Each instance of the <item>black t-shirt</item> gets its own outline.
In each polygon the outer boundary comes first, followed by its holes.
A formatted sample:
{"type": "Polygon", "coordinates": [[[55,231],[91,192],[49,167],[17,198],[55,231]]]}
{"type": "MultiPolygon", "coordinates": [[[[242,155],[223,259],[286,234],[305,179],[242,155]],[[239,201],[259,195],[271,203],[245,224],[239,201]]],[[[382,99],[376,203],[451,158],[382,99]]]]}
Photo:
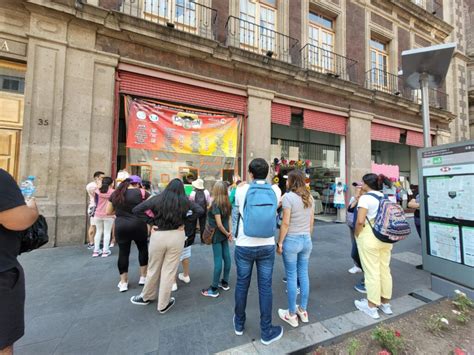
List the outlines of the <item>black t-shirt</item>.
{"type": "MultiPolygon", "coordinates": [[[[0,272],[2,272],[12,268],[18,265],[17,257],[19,253],[21,241],[19,232],[9,230],[0,225],[0,272]]],[[[2,169],[0,169],[0,213],[26,204],[18,186],[9,173],[2,169]]]]}
{"type": "MultiPolygon", "coordinates": [[[[114,205],[115,213],[118,218],[122,218],[137,219],[137,218],[132,212],[133,208],[145,200],[149,198],[150,194],[145,191],[143,196],[141,190],[137,188],[138,189],[129,189],[125,192],[125,196],[124,203],[118,205],[112,204],[114,205]]],[[[116,190],[109,199],[112,201],[114,197],[114,194],[118,192],[116,190]]]]}

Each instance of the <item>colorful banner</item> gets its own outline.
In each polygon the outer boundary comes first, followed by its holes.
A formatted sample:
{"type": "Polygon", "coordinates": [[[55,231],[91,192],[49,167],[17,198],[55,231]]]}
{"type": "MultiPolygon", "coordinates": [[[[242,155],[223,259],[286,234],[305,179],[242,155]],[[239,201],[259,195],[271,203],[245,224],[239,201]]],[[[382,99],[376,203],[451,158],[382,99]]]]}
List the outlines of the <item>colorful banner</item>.
{"type": "Polygon", "coordinates": [[[391,179],[399,180],[399,166],[397,165],[375,164],[377,163],[372,162],[372,167],[371,169],[372,173],[377,174],[382,174],[391,179]]]}
{"type": "Polygon", "coordinates": [[[235,117],[205,113],[181,111],[143,100],[129,100],[128,110],[127,148],[163,151],[168,152],[203,155],[207,156],[236,157],[238,146],[239,119],[235,117]]]}

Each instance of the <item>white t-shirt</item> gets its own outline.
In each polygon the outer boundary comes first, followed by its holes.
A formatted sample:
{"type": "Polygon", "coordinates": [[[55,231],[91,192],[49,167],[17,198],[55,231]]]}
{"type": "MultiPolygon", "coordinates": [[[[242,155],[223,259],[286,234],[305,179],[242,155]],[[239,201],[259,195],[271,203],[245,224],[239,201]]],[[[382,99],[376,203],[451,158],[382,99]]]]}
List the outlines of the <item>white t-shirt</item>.
{"type": "Polygon", "coordinates": [[[89,206],[95,206],[95,192],[97,188],[97,185],[95,181],[93,181],[86,185],[86,190],[89,196],[89,206]]]}
{"type": "MultiPolygon", "coordinates": [[[[243,221],[244,220],[240,219],[238,234],[236,241],[236,246],[249,247],[254,247],[271,245],[275,245],[275,237],[266,238],[262,238],[250,237],[244,235],[244,226],[243,221]]],[[[239,209],[240,215],[243,215],[244,204],[247,192],[250,186],[249,183],[245,185],[237,188],[235,196],[235,204],[239,209]]],[[[279,203],[281,199],[281,191],[278,185],[272,185],[272,188],[277,198],[277,203],[279,203]]],[[[263,181],[257,181],[257,183],[263,184],[263,181]]]]}
{"type": "MultiPolygon", "coordinates": [[[[372,220],[376,217],[380,202],[373,196],[367,194],[367,193],[361,196],[360,197],[358,203],[358,208],[364,208],[368,210],[367,215],[367,219],[372,220]]],[[[383,193],[378,191],[371,191],[370,194],[375,194],[381,197],[385,197],[383,193]]]]}

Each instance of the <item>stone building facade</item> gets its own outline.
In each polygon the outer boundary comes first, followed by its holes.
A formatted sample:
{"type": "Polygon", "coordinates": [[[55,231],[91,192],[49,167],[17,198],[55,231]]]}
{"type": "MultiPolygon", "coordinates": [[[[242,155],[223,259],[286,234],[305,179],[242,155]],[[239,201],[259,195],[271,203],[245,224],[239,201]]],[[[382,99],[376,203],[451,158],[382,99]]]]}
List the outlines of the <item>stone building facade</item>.
{"type": "MultiPolygon", "coordinates": [[[[113,175],[128,163],[120,158],[125,156],[123,111],[125,96],[152,99],[175,105],[227,112],[242,118],[242,142],[239,162],[240,172],[253,157],[275,158],[274,147],[285,150],[294,143],[302,153],[308,146],[322,152],[325,160],[331,156],[342,182],[354,181],[371,170],[372,159],[391,164],[390,159],[403,159],[412,183],[417,181],[416,149],[422,145],[422,124],[418,92],[407,89],[397,76],[403,50],[446,42],[453,36],[452,21],[447,21],[449,1],[367,0],[186,0],[3,0],[0,5],[0,77],[2,81],[0,123],[0,164],[18,178],[31,174],[38,178],[38,202],[50,225],[53,246],[84,242],[86,227],[86,198],[84,188],[94,171],[101,170],[113,175]]],[[[468,138],[466,81],[462,84],[462,65],[457,58],[446,85],[448,96],[441,91],[431,91],[431,134],[435,145],[468,138]]]]}

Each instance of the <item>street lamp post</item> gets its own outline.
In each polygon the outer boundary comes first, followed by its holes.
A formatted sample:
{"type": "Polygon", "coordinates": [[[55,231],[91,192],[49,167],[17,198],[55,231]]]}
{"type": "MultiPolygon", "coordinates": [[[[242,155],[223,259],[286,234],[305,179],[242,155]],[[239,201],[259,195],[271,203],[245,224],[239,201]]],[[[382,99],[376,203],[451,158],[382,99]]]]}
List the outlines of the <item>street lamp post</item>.
{"type": "Polygon", "coordinates": [[[440,86],[445,78],[449,67],[452,56],[456,47],[455,43],[449,43],[434,46],[409,50],[402,52],[402,76],[409,87],[413,89],[421,89],[422,97],[422,112],[424,147],[431,147],[429,105],[429,88],[436,88],[440,86]]]}

